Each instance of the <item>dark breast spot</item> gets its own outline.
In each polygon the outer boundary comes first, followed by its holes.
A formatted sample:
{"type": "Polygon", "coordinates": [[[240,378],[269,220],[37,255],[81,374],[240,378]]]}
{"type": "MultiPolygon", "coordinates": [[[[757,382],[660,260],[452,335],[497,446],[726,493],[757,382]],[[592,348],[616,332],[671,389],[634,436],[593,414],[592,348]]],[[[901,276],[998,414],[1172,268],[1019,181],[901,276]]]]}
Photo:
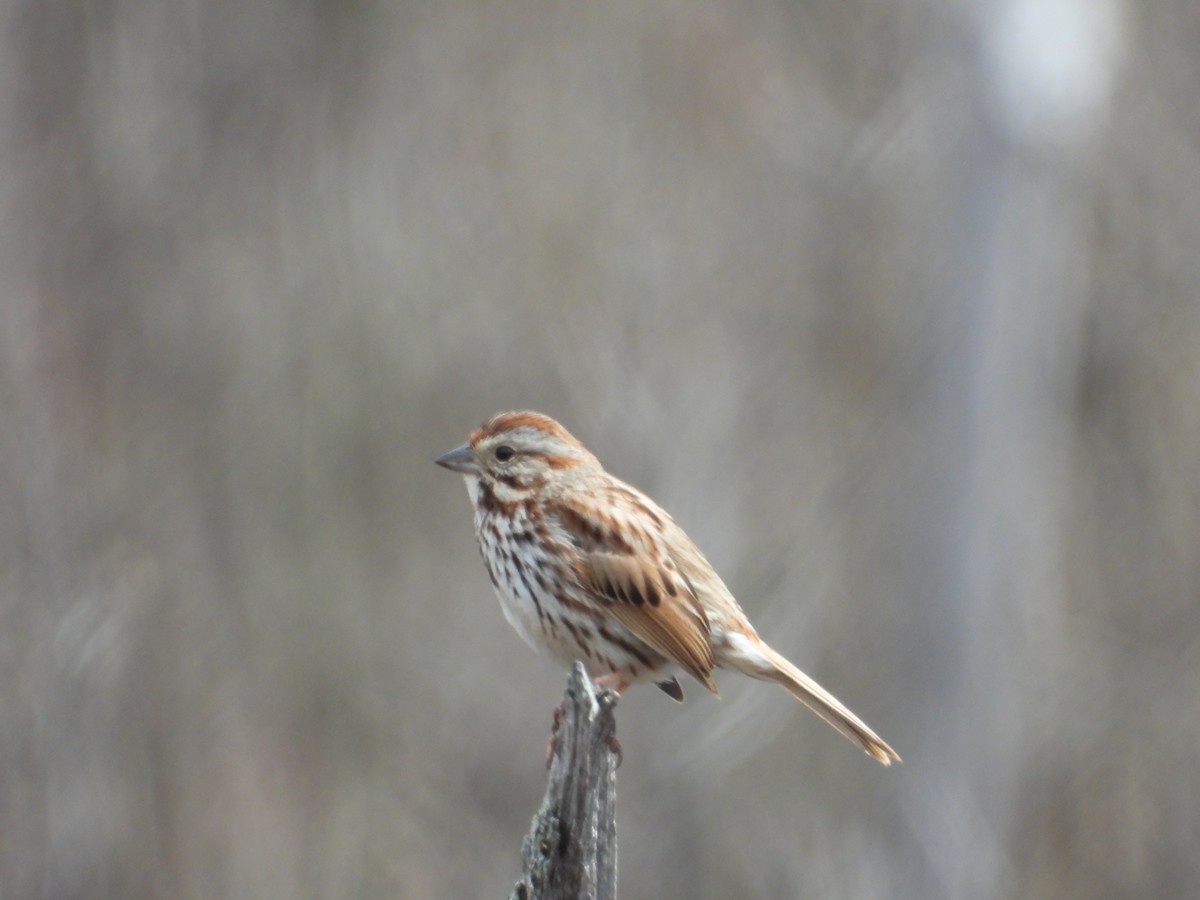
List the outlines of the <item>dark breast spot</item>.
{"type": "Polygon", "coordinates": [[[478,505],[486,514],[491,515],[506,513],[509,511],[507,505],[502,502],[495,494],[491,486],[485,481],[481,481],[479,487],[477,501],[478,505]]]}
{"type": "Polygon", "coordinates": [[[537,596],[529,580],[526,569],[518,560],[517,567],[517,571],[521,582],[526,592],[535,603],[537,602],[537,596]]]}
{"type": "Polygon", "coordinates": [[[566,593],[561,592],[555,595],[555,597],[559,604],[567,609],[595,620],[599,619],[600,613],[590,607],[586,604],[575,599],[566,593]]]}

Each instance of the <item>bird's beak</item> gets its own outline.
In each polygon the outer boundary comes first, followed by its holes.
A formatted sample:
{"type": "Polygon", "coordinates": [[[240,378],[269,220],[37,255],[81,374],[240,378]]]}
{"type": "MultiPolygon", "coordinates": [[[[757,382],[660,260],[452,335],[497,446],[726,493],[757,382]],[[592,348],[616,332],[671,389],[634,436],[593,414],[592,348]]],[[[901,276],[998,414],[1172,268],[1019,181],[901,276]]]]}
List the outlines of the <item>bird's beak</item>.
{"type": "Polygon", "coordinates": [[[435,461],[439,465],[451,470],[465,474],[478,474],[481,470],[469,444],[464,444],[439,456],[435,461]]]}

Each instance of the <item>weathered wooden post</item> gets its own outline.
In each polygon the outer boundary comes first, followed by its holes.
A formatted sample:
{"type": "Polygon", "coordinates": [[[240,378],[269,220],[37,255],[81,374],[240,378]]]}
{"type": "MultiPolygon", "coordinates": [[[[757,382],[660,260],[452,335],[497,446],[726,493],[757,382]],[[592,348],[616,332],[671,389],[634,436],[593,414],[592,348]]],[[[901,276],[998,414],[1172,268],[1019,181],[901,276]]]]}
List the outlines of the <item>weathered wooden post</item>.
{"type": "Polygon", "coordinates": [[[544,799],[523,845],[523,873],[510,900],[616,900],[617,847],[615,818],[617,753],[615,748],[615,693],[595,690],[581,663],[576,662],[569,677],[544,799]]]}

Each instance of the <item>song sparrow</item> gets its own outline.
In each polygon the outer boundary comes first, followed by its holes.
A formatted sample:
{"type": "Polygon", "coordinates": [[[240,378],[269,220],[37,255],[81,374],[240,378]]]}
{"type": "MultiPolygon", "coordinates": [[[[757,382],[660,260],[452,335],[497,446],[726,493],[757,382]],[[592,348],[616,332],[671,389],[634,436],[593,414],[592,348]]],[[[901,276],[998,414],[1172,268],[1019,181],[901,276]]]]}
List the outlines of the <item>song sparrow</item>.
{"type": "Polygon", "coordinates": [[[758,679],[775,681],[879,762],[888,765],[899,756],[840,701],[760,639],[726,585],[679,525],[650,498],[604,471],[599,461],[555,420],[532,411],[498,413],[469,435],[469,442],[438,457],[437,464],[463,474],[475,509],[474,526],[484,560],[507,620],[528,643],[568,666],[578,658],[599,685],[621,692],[633,683],[653,681],[671,697],[682,701],[683,692],[673,673],[683,669],[715,694],[714,668],[732,669],[758,679]]]}

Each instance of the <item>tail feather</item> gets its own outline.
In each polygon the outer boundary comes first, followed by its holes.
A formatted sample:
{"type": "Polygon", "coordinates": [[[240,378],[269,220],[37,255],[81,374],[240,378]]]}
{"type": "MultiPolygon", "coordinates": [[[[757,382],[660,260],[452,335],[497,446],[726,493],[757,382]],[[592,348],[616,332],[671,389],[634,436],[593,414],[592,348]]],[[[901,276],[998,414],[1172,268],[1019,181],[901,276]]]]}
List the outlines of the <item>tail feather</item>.
{"type": "Polygon", "coordinates": [[[784,657],[760,640],[755,640],[755,654],[739,653],[739,658],[729,661],[736,668],[756,678],[776,681],[794,697],[818,715],[845,737],[862,748],[868,754],[886,767],[893,761],[901,761],[899,755],[861,720],[835,697],[784,657]]]}

